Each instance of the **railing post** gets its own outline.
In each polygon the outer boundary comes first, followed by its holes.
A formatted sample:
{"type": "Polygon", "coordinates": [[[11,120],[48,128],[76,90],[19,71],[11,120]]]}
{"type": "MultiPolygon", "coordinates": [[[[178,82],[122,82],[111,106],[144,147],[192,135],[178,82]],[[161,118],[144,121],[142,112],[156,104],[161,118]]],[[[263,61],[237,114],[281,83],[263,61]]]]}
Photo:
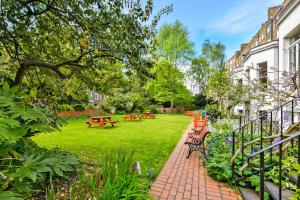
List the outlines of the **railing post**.
{"type": "Polygon", "coordinates": [[[291,115],[292,119],[292,124],[294,124],[294,98],[292,101],[292,109],[291,113],[292,111],[292,117],[291,115]]]}
{"type": "Polygon", "coordinates": [[[263,146],[263,116],[261,116],[260,119],[260,141],[261,139],[260,143],[260,147],[262,150],[263,146]]]}
{"type": "MultiPolygon", "coordinates": [[[[233,131],[232,134],[232,158],[234,156],[235,152],[235,131],[233,131]]],[[[232,166],[233,164],[232,170],[234,170],[234,160],[233,162],[232,166]]]]}
{"type": "Polygon", "coordinates": [[[232,134],[232,155],[236,154],[235,153],[235,131],[233,131],[232,134]]]}
{"type": "Polygon", "coordinates": [[[242,139],[241,137],[242,142],[241,146],[242,150],[241,148],[242,158],[242,164],[244,164],[244,126],[242,129],[242,139]]]}
{"type": "MultiPolygon", "coordinates": [[[[253,120],[251,123],[250,131],[251,141],[253,140],[253,120]]],[[[253,153],[253,144],[251,144],[251,153],[253,153]]]]}
{"type": "Polygon", "coordinates": [[[279,167],[278,165],[279,171],[279,200],[283,199],[282,198],[282,144],[279,144],[279,167]]]}
{"type": "MultiPolygon", "coordinates": [[[[272,118],[273,120],[273,114],[271,113],[273,113],[271,110],[270,117],[270,121],[271,119],[270,124],[270,134],[268,135],[272,136],[273,134],[273,129],[272,124],[273,126],[272,118]]],[[[270,151],[270,165],[272,162],[272,148],[270,151]]],[[[272,145],[272,140],[270,140],[270,145],[272,145]]]]}
{"type": "Polygon", "coordinates": [[[280,122],[280,138],[283,139],[283,106],[281,106],[280,109],[280,119],[281,117],[280,122]]]}
{"type": "Polygon", "coordinates": [[[242,121],[242,116],[240,116],[239,121],[239,131],[241,131],[242,121]]]}
{"type": "MultiPolygon", "coordinates": [[[[300,136],[298,136],[298,142],[297,140],[298,144],[298,164],[300,164],[300,136]]],[[[297,182],[297,189],[300,189],[300,175],[298,175],[297,182]]]]}
{"type": "Polygon", "coordinates": [[[260,200],[264,200],[264,152],[263,152],[261,153],[260,154],[260,200]]]}
{"type": "MultiPolygon", "coordinates": [[[[292,103],[291,106],[292,107],[291,110],[291,116],[292,120],[291,118],[291,124],[294,124],[294,98],[291,103],[292,103]]],[[[291,146],[293,150],[294,147],[294,140],[291,140],[291,146]]]]}

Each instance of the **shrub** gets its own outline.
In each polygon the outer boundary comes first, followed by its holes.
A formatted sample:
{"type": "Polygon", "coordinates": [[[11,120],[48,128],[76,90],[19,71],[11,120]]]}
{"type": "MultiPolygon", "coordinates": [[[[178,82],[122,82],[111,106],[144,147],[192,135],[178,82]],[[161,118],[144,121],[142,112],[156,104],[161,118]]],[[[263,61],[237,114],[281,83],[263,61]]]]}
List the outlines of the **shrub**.
{"type": "Polygon", "coordinates": [[[150,105],[148,109],[149,109],[149,111],[155,114],[158,113],[157,108],[157,106],[155,105],[150,105]]]}
{"type": "Polygon", "coordinates": [[[209,104],[211,105],[206,105],[205,109],[208,113],[209,117],[210,120],[214,122],[215,121],[221,117],[221,114],[218,110],[218,105],[216,104],[209,104]]]}
{"type": "Polygon", "coordinates": [[[45,183],[52,179],[59,177],[64,177],[66,172],[73,171],[78,163],[76,157],[64,151],[57,149],[49,150],[40,148],[29,138],[41,132],[47,133],[58,128],[60,121],[52,117],[51,113],[46,109],[37,105],[30,101],[31,94],[24,96],[24,92],[19,92],[16,87],[10,88],[9,84],[4,84],[0,90],[0,164],[0,195],[1,199],[20,199],[29,198],[35,192],[43,188],[45,183]]]}
{"type": "Polygon", "coordinates": [[[81,104],[75,104],[74,106],[74,110],[77,111],[84,111],[85,110],[85,106],[81,104]]]}
{"type": "MultiPolygon", "coordinates": [[[[100,166],[90,167],[87,169],[80,170],[77,181],[76,181],[71,185],[70,192],[68,199],[72,200],[79,199],[98,199],[102,200],[115,199],[126,199],[130,200],[139,199],[139,200],[148,199],[147,190],[148,186],[142,184],[136,173],[132,171],[133,159],[133,152],[128,154],[122,151],[109,153],[105,156],[100,166]]],[[[57,199],[60,195],[50,190],[47,199],[57,199]]]]}
{"type": "Polygon", "coordinates": [[[208,174],[214,178],[219,181],[226,181],[231,182],[232,178],[232,175],[229,163],[232,155],[228,146],[226,143],[227,141],[225,134],[216,132],[211,134],[208,139],[208,155],[205,159],[205,166],[207,167],[208,173],[208,174]]]}
{"type": "Polygon", "coordinates": [[[147,100],[141,95],[137,93],[116,93],[112,96],[109,96],[106,101],[106,102],[102,104],[102,109],[106,111],[107,112],[111,112],[111,109],[114,108],[116,113],[122,112],[126,113],[139,112],[143,110],[146,105],[147,100]]]}
{"type": "Polygon", "coordinates": [[[74,109],[75,108],[71,105],[67,104],[63,104],[59,106],[59,110],[62,111],[73,111],[74,109]]]}

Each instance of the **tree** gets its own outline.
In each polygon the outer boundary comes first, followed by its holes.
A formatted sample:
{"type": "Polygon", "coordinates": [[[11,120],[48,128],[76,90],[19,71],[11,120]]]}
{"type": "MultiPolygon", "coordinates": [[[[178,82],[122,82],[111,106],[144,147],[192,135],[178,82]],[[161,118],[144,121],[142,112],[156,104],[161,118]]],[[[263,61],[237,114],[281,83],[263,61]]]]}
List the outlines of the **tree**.
{"type": "Polygon", "coordinates": [[[157,101],[161,103],[166,103],[171,102],[180,106],[185,106],[191,104],[193,99],[191,93],[184,84],[184,74],[177,69],[166,61],[159,61],[153,69],[153,73],[155,74],[156,78],[150,81],[147,86],[149,92],[152,97],[157,101]],[[168,80],[172,80],[172,87],[170,87],[170,81],[168,80]],[[165,78],[169,76],[169,79],[165,78]]]}
{"type": "Polygon", "coordinates": [[[207,97],[212,99],[216,101],[218,105],[218,111],[224,115],[225,116],[230,116],[230,114],[229,110],[240,103],[246,101],[245,97],[249,92],[249,87],[247,86],[239,85],[235,85],[233,84],[231,76],[227,69],[224,68],[219,70],[215,69],[212,71],[211,76],[209,79],[207,87],[207,97]]]}
{"type": "Polygon", "coordinates": [[[210,40],[205,40],[205,41],[202,45],[201,57],[202,56],[206,58],[210,68],[221,69],[223,69],[225,66],[225,46],[221,43],[220,42],[214,43],[210,42],[210,40]]]}
{"type": "Polygon", "coordinates": [[[217,43],[213,43],[209,41],[211,40],[204,40],[206,41],[202,44],[202,48],[200,56],[197,58],[193,59],[190,71],[189,70],[189,75],[195,80],[198,85],[199,89],[199,93],[205,93],[205,89],[207,86],[210,77],[215,69],[218,70],[222,70],[225,66],[225,46],[219,42],[217,43]]]}
{"type": "Polygon", "coordinates": [[[200,56],[199,58],[196,58],[192,60],[192,64],[190,69],[189,74],[192,78],[197,83],[199,90],[199,94],[202,93],[204,93],[206,85],[208,73],[209,71],[209,65],[207,59],[204,57],[200,56]]]}
{"type": "MultiPolygon", "coordinates": [[[[162,94],[160,90],[156,92],[160,93],[156,95],[156,99],[161,102],[165,102],[169,101],[171,104],[170,108],[173,108],[175,103],[176,96],[178,96],[178,83],[182,84],[184,77],[182,73],[179,70],[184,67],[188,66],[192,56],[194,52],[192,42],[189,41],[188,34],[189,34],[188,30],[181,22],[177,20],[174,24],[164,24],[161,28],[157,36],[157,54],[159,58],[158,60],[163,62],[158,64],[156,72],[161,74],[156,74],[157,78],[157,88],[161,89],[166,93],[162,94]],[[161,76],[162,73],[165,76],[161,76]]],[[[183,89],[183,90],[185,94],[186,89],[183,89]]]]}
{"type": "Polygon", "coordinates": [[[147,1],[145,9],[141,8],[139,4],[136,4],[130,8],[124,8],[124,0],[115,0],[111,1],[103,0],[71,0],[67,1],[49,0],[2,0],[1,4],[0,27],[0,48],[2,53],[6,58],[0,65],[7,66],[14,81],[15,85],[21,85],[23,80],[27,75],[29,71],[55,76],[63,79],[67,79],[73,76],[82,77],[86,77],[86,73],[100,69],[107,63],[114,63],[117,61],[124,63],[128,69],[133,69],[140,70],[146,65],[142,65],[142,56],[149,52],[155,35],[155,26],[161,15],[170,11],[170,6],[164,9],[150,22],[150,17],[152,13],[152,0],[147,1]]]}
{"type": "Polygon", "coordinates": [[[194,53],[193,47],[193,43],[189,40],[189,33],[187,28],[178,20],[173,24],[165,24],[161,27],[157,36],[157,50],[160,60],[166,60],[176,68],[177,68],[181,65],[183,65],[187,64],[187,62],[191,60],[191,58],[194,53]]]}

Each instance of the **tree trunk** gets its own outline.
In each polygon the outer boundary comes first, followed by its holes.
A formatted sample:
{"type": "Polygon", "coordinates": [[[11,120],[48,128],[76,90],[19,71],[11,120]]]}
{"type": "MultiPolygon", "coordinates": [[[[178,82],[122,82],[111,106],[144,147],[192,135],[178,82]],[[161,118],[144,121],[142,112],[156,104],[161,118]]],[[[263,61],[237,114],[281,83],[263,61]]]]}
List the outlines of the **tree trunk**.
{"type": "Polygon", "coordinates": [[[172,99],[170,103],[171,103],[170,107],[172,112],[173,112],[174,104],[174,100],[172,99]]]}
{"type": "Polygon", "coordinates": [[[19,86],[22,82],[24,76],[26,72],[27,67],[21,64],[18,70],[17,71],[15,78],[15,83],[13,83],[17,86],[19,86]]]}

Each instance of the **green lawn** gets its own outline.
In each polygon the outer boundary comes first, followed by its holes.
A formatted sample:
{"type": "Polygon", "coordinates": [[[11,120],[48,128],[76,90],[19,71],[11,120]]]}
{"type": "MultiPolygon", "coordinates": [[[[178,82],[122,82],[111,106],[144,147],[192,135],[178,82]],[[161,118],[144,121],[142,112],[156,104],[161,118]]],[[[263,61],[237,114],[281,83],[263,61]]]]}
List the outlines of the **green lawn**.
{"type": "Polygon", "coordinates": [[[108,124],[105,129],[95,126],[88,129],[86,122],[89,119],[77,119],[69,120],[67,125],[62,128],[60,132],[41,134],[33,138],[40,146],[44,146],[48,148],[56,147],[60,147],[75,153],[84,161],[93,162],[97,162],[102,159],[106,152],[114,151],[120,149],[127,151],[135,150],[135,159],[141,163],[142,171],[143,175],[147,175],[149,170],[153,170],[153,176],[157,176],[163,165],[181,137],[183,132],[191,121],[191,118],[183,115],[173,115],[161,114],[156,117],[156,119],[144,119],[141,121],[123,121],[123,116],[113,116],[113,120],[119,120],[116,127],[112,128],[108,124]]]}

